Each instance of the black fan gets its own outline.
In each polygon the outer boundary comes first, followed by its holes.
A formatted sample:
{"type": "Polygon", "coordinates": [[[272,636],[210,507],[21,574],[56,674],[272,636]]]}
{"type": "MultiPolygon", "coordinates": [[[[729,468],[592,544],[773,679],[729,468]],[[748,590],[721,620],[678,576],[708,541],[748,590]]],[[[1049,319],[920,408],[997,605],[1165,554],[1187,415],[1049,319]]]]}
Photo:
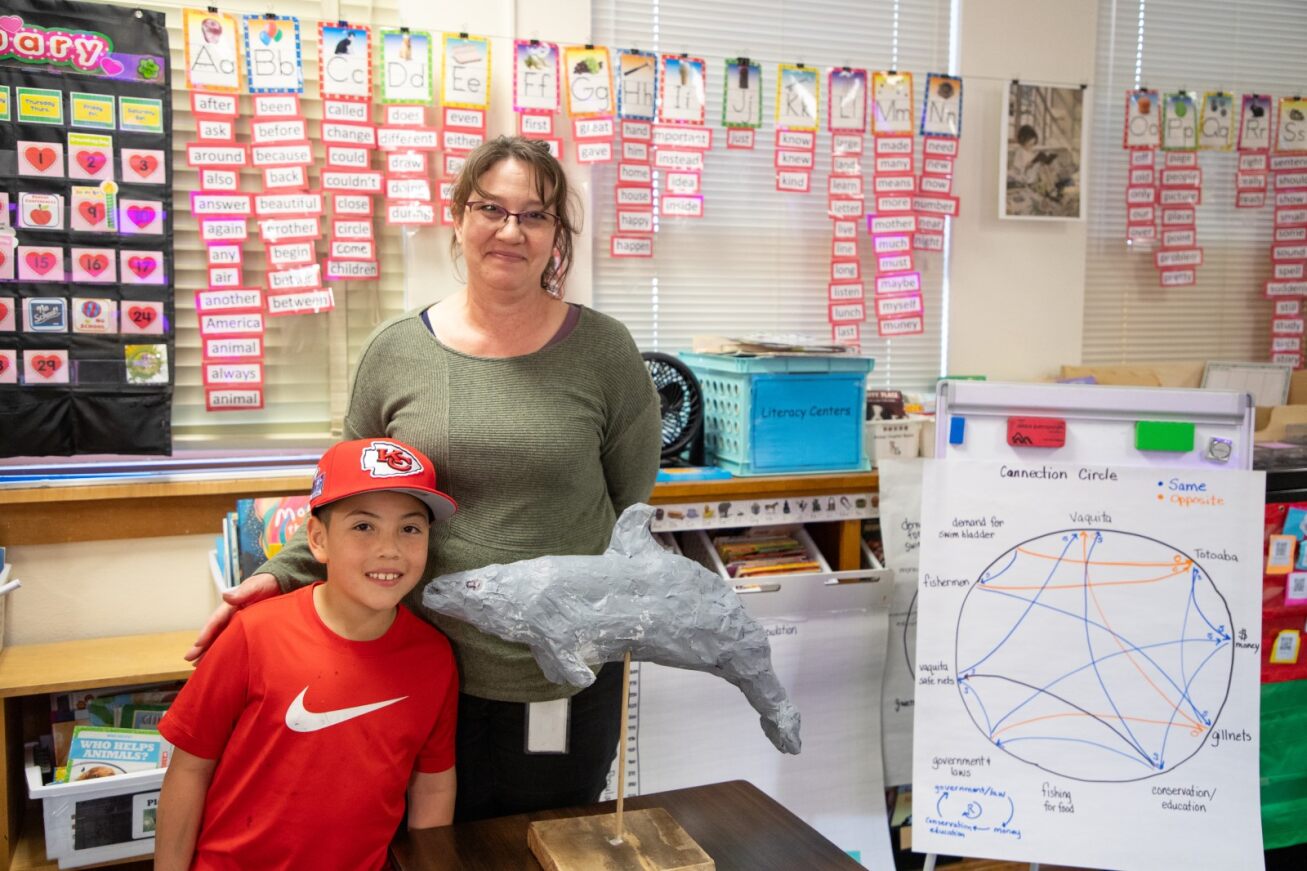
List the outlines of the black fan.
{"type": "Polygon", "coordinates": [[[655,352],[643,352],[643,357],[660,398],[662,441],[661,459],[664,466],[683,464],[678,456],[689,447],[689,464],[704,465],[703,422],[703,403],[701,385],[689,368],[676,356],[655,352]]]}

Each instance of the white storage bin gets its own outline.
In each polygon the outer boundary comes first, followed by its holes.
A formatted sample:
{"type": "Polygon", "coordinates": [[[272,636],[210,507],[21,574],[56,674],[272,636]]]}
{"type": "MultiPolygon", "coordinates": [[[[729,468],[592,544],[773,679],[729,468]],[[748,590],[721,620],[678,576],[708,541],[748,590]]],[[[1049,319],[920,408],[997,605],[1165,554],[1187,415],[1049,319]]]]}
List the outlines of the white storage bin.
{"type": "Polygon", "coordinates": [[[881,459],[915,458],[920,455],[922,419],[917,418],[865,421],[865,443],[874,468],[881,459]]]}
{"type": "MultiPolygon", "coordinates": [[[[818,576],[831,572],[831,568],[801,523],[780,526],[750,527],[746,531],[760,535],[773,534],[784,534],[793,536],[804,549],[808,557],[820,565],[820,571],[767,576],[745,579],[745,583],[736,586],[747,586],[794,578],[818,576]]],[[[729,581],[736,580],[729,577],[727,570],[713,546],[709,536],[705,530],[694,530],[682,533],[681,546],[684,555],[712,570],[729,581]]],[[[729,530],[712,530],[718,535],[729,530]]]]}
{"type": "Polygon", "coordinates": [[[155,813],[165,769],[142,771],[73,783],[42,784],[40,768],[34,763],[30,746],[27,753],[26,778],[30,797],[42,802],[47,860],[58,862],[59,868],[74,868],[154,854],[155,813]]]}

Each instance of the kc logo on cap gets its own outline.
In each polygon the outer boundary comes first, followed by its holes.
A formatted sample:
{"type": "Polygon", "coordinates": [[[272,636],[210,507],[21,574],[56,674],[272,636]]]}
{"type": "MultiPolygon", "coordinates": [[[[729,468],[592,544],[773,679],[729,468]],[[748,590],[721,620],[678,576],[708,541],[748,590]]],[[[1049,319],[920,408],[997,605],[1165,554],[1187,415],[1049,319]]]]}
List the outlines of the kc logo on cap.
{"type": "Polygon", "coordinates": [[[310,495],[310,505],[314,510],[341,499],[371,491],[395,491],[414,496],[430,508],[434,519],[443,520],[453,514],[456,508],[454,500],[436,488],[436,474],[432,461],[415,448],[392,439],[364,439],[336,443],[320,459],[310,495]]]}
{"type": "Polygon", "coordinates": [[[364,449],[360,455],[361,468],[375,478],[386,478],[421,474],[425,469],[420,459],[408,449],[392,442],[382,441],[373,441],[370,447],[364,449]]]}

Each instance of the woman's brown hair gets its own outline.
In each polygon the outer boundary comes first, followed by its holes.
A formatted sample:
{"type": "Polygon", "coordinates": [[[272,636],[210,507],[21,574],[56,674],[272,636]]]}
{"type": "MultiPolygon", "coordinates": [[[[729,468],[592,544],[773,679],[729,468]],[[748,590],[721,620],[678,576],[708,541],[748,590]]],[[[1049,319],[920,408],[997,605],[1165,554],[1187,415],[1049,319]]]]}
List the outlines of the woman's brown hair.
{"type": "MultiPolygon", "coordinates": [[[[461,223],[467,202],[475,195],[483,197],[491,195],[480,187],[480,178],[502,160],[513,159],[530,166],[537,195],[546,210],[558,216],[553,246],[559,253],[557,258],[551,257],[540,277],[540,288],[562,298],[564,283],[573,262],[573,239],[580,228],[578,219],[579,207],[575,193],[570,190],[564,168],[550,152],[545,142],[516,136],[500,136],[482,144],[468,155],[454,186],[449,206],[455,224],[461,223]]],[[[451,253],[456,261],[461,255],[461,247],[456,233],[451,240],[451,253]]]]}

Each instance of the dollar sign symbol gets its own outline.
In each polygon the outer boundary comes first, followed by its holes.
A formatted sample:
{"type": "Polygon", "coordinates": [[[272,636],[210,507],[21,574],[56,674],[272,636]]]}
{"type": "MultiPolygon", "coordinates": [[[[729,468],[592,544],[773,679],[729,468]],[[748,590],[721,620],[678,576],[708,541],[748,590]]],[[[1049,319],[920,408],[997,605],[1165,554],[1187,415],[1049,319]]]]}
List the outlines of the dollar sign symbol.
{"type": "Polygon", "coordinates": [[[1239,637],[1240,641],[1245,641],[1247,637],[1247,629],[1241,629],[1239,633],[1239,637]]]}

